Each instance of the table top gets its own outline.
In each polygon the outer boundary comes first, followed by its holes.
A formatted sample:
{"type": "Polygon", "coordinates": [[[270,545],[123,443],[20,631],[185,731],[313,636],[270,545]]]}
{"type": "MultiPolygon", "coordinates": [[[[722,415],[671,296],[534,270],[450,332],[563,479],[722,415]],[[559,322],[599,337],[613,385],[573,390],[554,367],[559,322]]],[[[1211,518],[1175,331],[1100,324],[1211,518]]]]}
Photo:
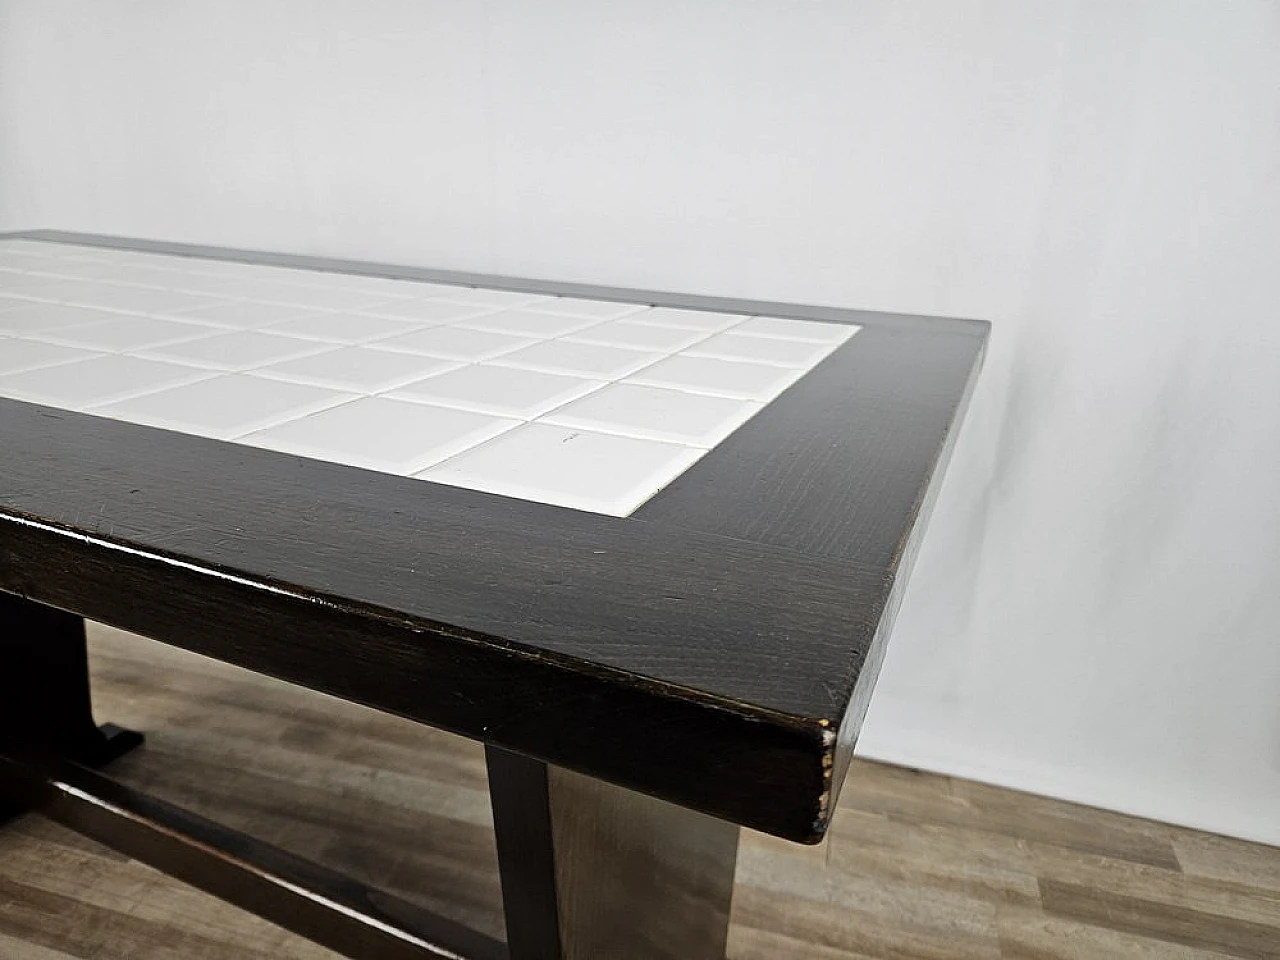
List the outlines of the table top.
{"type": "Polygon", "coordinates": [[[618,302],[204,260],[17,240],[0,241],[0,392],[3,396],[439,482],[617,516],[627,516],[858,331],[857,325],[665,308],[618,302]]]}
{"type": "Polygon", "coordinates": [[[0,240],[0,588],[256,670],[461,733],[794,840],[821,838],[872,690],[904,581],[986,345],[986,323],[667,294],[38,231],[0,240]]]}

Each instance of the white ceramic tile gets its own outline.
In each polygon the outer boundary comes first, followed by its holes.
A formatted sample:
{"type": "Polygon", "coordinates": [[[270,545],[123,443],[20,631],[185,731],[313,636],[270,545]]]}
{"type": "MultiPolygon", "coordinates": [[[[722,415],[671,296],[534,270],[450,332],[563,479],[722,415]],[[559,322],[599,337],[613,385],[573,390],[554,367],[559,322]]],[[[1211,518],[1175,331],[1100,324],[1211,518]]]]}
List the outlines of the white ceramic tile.
{"type": "Polygon", "coordinates": [[[522,309],[511,309],[459,321],[455,325],[476,329],[488,330],[541,339],[558,337],[598,325],[600,321],[592,319],[534,312],[522,309]]]}
{"type": "Polygon", "coordinates": [[[0,269],[11,270],[20,270],[34,276],[45,277],[83,279],[95,279],[118,269],[118,265],[74,260],[37,260],[29,258],[25,266],[12,259],[6,260],[0,253],[0,269]]]}
{"type": "Polygon", "coordinates": [[[732,333],[746,335],[839,345],[844,342],[861,328],[854,325],[799,320],[784,318],[762,317],[753,317],[736,326],[732,333]]]}
{"type": "Polygon", "coordinates": [[[72,262],[69,266],[72,275],[125,286],[140,286],[152,288],[169,289],[177,275],[173,270],[162,269],[151,266],[115,264],[109,265],[109,269],[101,270],[102,264],[93,264],[72,262]]]}
{"type": "Polygon", "coordinates": [[[377,346],[381,349],[410,352],[463,361],[472,362],[500,357],[535,342],[529,338],[456,326],[440,326],[415,331],[407,334],[378,341],[377,346]]]}
{"type": "Polygon", "coordinates": [[[624,319],[597,324],[565,336],[569,340],[666,353],[677,351],[707,337],[706,332],[632,323],[624,319]]]}
{"type": "Polygon", "coordinates": [[[355,399],[353,395],[306,385],[259,378],[248,374],[229,374],[167,389],[104,406],[91,407],[89,413],[220,439],[233,438],[355,399]]]}
{"type": "Polygon", "coordinates": [[[225,295],[257,301],[332,310],[356,310],[366,308],[375,308],[398,302],[381,294],[276,281],[263,279],[231,282],[225,289],[225,295]]]}
{"type": "Polygon", "coordinates": [[[698,460],[703,451],[679,445],[554,426],[538,422],[524,425],[419,475],[423,479],[510,496],[624,517],[698,460]]]}
{"type": "Polygon", "coordinates": [[[46,291],[43,296],[53,298],[60,302],[80,304],[105,309],[116,309],[108,300],[117,296],[144,297],[162,292],[148,288],[130,287],[105,283],[97,280],[86,280],[71,278],[59,278],[45,277],[52,282],[56,282],[57,286],[46,291]]]}
{"type": "Polygon", "coordinates": [[[356,344],[387,338],[411,332],[418,327],[412,322],[364,314],[318,312],[314,315],[271,325],[270,332],[335,343],[356,344]]]}
{"type": "Polygon", "coordinates": [[[673,388],[710,395],[767,401],[773,399],[803,374],[802,370],[756,363],[677,355],[658,362],[627,378],[627,382],[633,382],[673,388]]]}
{"type": "Polygon", "coordinates": [[[501,357],[501,364],[505,365],[605,380],[612,380],[634,372],[661,358],[662,354],[609,346],[582,343],[564,340],[551,340],[538,343],[501,357]]]}
{"type": "Polygon", "coordinates": [[[412,383],[393,391],[390,395],[398,398],[429,402],[503,416],[531,419],[604,385],[599,381],[542,372],[482,364],[471,364],[412,383]]]}
{"type": "Polygon", "coordinates": [[[524,293],[512,291],[464,287],[456,287],[435,295],[436,299],[498,309],[513,309],[551,301],[555,298],[544,295],[524,293]]]}
{"type": "Polygon", "coordinates": [[[330,460],[398,474],[411,474],[491,438],[520,422],[475,413],[380,397],[363,398],[244,437],[243,442],[315,458],[330,460]]]}
{"type": "Polygon", "coordinates": [[[161,270],[149,265],[130,262],[95,260],[65,260],[58,263],[58,273],[86,280],[96,280],[101,283],[113,283],[133,287],[152,287],[167,288],[177,274],[172,270],[161,270]]]}
{"type": "Polygon", "coordinates": [[[807,342],[796,340],[744,335],[730,331],[713,336],[690,347],[685,353],[689,356],[707,356],[730,360],[740,360],[796,368],[810,368],[835,349],[836,344],[807,342]]]}
{"type": "Polygon", "coordinates": [[[146,252],[101,246],[75,245],[50,242],[45,244],[51,249],[50,256],[55,256],[59,259],[83,261],[94,261],[120,263],[144,263],[148,257],[157,256],[146,252]]]}
{"type": "Polygon", "coordinates": [[[328,312],[310,308],[245,301],[231,301],[192,310],[182,315],[185,319],[237,329],[254,329],[274,326],[295,319],[313,318],[327,316],[328,312]]]}
{"type": "Polygon", "coordinates": [[[300,268],[275,267],[272,275],[264,274],[257,278],[296,286],[309,287],[316,291],[325,290],[343,291],[346,295],[357,294],[376,297],[379,302],[397,299],[418,298],[428,295],[434,286],[405,280],[353,274],[335,271],[300,268]]]}
{"type": "Polygon", "coordinates": [[[11,267],[22,269],[33,265],[42,259],[20,251],[12,250],[0,245],[0,267],[11,267]]]}
{"type": "Polygon", "coordinates": [[[328,272],[313,272],[306,282],[319,286],[330,287],[380,295],[388,299],[413,299],[432,298],[446,294],[457,288],[450,286],[417,281],[328,272]]]}
{"type": "Polygon", "coordinates": [[[136,255],[131,252],[104,247],[98,247],[77,245],[57,244],[59,250],[58,259],[85,262],[92,262],[113,263],[126,262],[132,257],[136,255]]]}
{"type": "Polygon", "coordinates": [[[231,288],[233,281],[225,277],[203,274],[187,270],[181,271],[169,271],[170,278],[165,286],[169,289],[186,292],[207,294],[215,296],[225,297],[232,296],[231,288]]]}
{"type": "Polygon", "coordinates": [[[194,368],[118,354],[109,354],[0,376],[0,395],[77,410],[112,402],[207,377],[209,373],[194,368]]]}
{"type": "Polygon", "coordinates": [[[259,368],[254,373],[263,376],[365,393],[381,392],[413,382],[431,374],[455,368],[458,364],[454,361],[364,347],[334,347],[330,346],[323,353],[259,368]]]}
{"type": "Polygon", "coordinates": [[[242,371],[327,350],[330,345],[258,331],[225,331],[201,338],[149,349],[142,353],[147,357],[221,370],[242,371]]]}
{"type": "Polygon", "coordinates": [[[475,317],[494,312],[493,308],[435,300],[402,300],[397,302],[359,311],[389,318],[413,321],[421,325],[432,324],[443,324],[475,317]]]}
{"type": "MultiPolygon", "coordinates": [[[[85,278],[77,276],[63,268],[64,265],[56,261],[51,261],[33,265],[22,271],[22,275],[38,280],[59,281],[62,285],[59,289],[81,283],[91,282],[85,278]]],[[[14,270],[7,271],[12,274],[14,270]]]]}
{"type": "Polygon", "coordinates": [[[62,299],[60,294],[67,289],[67,285],[81,282],[26,273],[15,273],[7,271],[0,275],[0,295],[25,298],[35,300],[58,301],[62,299]]]}
{"type": "Polygon", "coordinates": [[[600,512],[625,516],[854,333],[850,326],[536,294],[85,246],[0,240],[0,394],[203,435],[600,512]]]}
{"type": "Polygon", "coordinates": [[[601,320],[613,319],[643,311],[647,305],[640,304],[561,297],[554,297],[535,304],[527,308],[537,311],[601,320]]]}
{"type": "Polygon", "coordinates": [[[351,274],[328,273],[328,282],[335,286],[361,291],[385,294],[388,298],[397,297],[404,299],[448,299],[453,292],[466,288],[455,285],[423,281],[366,276],[351,274]]]}
{"type": "Polygon", "coordinates": [[[30,339],[18,338],[0,337],[0,374],[6,374],[84,359],[95,356],[95,352],[30,339]]]}
{"type": "MultiPolygon", "coordinates": [[[[131,256],[123,256],[129,251],[117,251],[122,257],[116,261],[133,266],[157,270],[182,271],[188,264],[202,262],[197,259],[173,255],[138,251],[132,252],[131,256]]],[[[83,262],[85,258],[84,253],[77,253],[74,259],[83,262]]]]}
{"type": "MultiPolygon", "coordinates": [[[[272,275],[264,274],[259,279],[267,282],[285,284],[294,287],[309,287],[314,290],[327,289],[344,289],[349,293],[355,292],[367,295],[372,291],[362,288],[352,288],[341,282],[344,275],[330,271],[285,267],[274,267],[272,275]]],[[[387,294],[379,292],[376,296],[383,299],[387,294]]]]}
{"type": "MultiPolygon", "coordinates": [[[[86,292],[91,294],[102,289],[116,289],[92,280],[61,277],[54,277],[47,274],[36,274],[29,273],[20,275],[7,274],[0,278],[0,293],[54,302],[75,302],[79,293],[86,292]]],[[[101,309],[100,305],[90,303],[86,305],[96,306],[101,309]]]]}
{"type": "Polygon", "coordinates": [[[67,281],[78,285],[74,289],[63,289],[57,297],[60,301],[122,312],[164,316],[179,315],[199,308],[225,303],[225,299],[199,294],[142,287],[135,287],[88,281],[67,281]]]}
{"type": "Polygon", "coordinates": [[[75,276],[66,276],[55,272],[57,264],[53,260],[43,262],[33,262],[19,271],[13,267],[5,271],[3,288],[10,288],[16,293],[27,292],[27,296],[38,296],[51,298],[65,289],[75,289],[78,284],[92,283],[92,280],[84,280],[75,276]],[[38,288],[49,288],[49,292],[45,293],[38,288]]]}
{"type": "Polygon", "coordinates": [[[612,384],[556,410],[543,418],[544,422],[648,439],[663,440],[706,448],[714,446],[754,415],[763,405],[757,402],[689,393],[672,389],[625,383],[612,384]]]}
{"type": "Polygon", "coordinates": [[[110,320],[120,319],[121,314],[89,308],[49,302],[22,301],[23,306],[11,308],[0,313],[0,334],[23,335],[38,337],[43,334],[110,320]]]}
{"type": "Polygon", "coordinates": [[[34,254],[38,256],[51,256],[57,254],[62,244],[54,244],[49,241],[35,240],[23,238],[6,238],[0,244],[5,251],[34,254]]]}
{"type": "Polygon", "coordinates": [[[52,342],[108,352],[141,350],[208,336],[220,332],[219,328],[173,320],[142,316],[115,314],[113,319],[46,333],[44,337],[52,342]]]}
{"type": "Polygon", "coordinates": [[[207,276],[214,276],[246,281],[263,279],[277,281],[288,275],[292,271],[286,271],[279,267],[247,263],[231,260],[219,260],[200,258],[182,258],[182,270],[207,276]]]}
{"type": "Polygon", "coordinates": [[[627,317],[630,322],[704,331],[709,333],[722,331],[742,322],[748,318],[743,315],[665,307],[654,307],[627,317]]]}
{"type": "Polygon", "coordinates": [[[191,266],[206,262],[205,258],[185,256],[179,254],[135,251],[129,262],[161,269],[178,270],[186,269],[191,266]]]}

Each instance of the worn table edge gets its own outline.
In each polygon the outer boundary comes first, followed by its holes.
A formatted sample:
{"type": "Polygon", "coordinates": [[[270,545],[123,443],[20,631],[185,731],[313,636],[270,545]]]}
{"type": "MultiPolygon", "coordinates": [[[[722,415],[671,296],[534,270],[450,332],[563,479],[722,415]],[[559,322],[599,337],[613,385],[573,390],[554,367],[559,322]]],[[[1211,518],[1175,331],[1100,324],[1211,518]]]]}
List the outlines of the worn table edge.
{"type": "MultiPolygon", "coordinates": [[[[885,649],[885,641],[902,597],[905,584],[981,367],[990,326],[986,321],[883,313],[822,306],[789,304],[508,277],[414,267],[41,229],[0,233],[0,238],[53,242],[399,279],[456,284],[741,314],[778,316],[975,339],[977,355],[963,393],[951,412],[943,446],[936,451],[911,519],[885,580],[877,629],[842,716],[808,716],[774,709],[545,650],[530,649],[507,638],[468,636],[464,630],[441,630],[441,624],[412,624],[412,629],[448,638],[450,642],[479,643],[489,652],[577,674],[607,685],[624,684],[655,699],[679,701],[696,709],[735,717],[748,724],[767,726],[803,745],[794,758],[806,779],[816,777],[822,786],[811,794],[812,810],[800,817],[761,821],[730,814],[738,822],[800,842],[816,842],[824,836],[885,649]]],[[[58,532],[46,519],[0,509],[0,527],[16,523],[43,525],[49,535],[86,536],[70,526],[58,532]]],[[[627,783],[623,784],[718,815],[727,815],[704,797],[684,796],[627,783]]],[[[344,609],[372,623],[405,618],[403,613],[346,603],[344,609]]],[[[556,758],[518,743],[500,742],[500,746],[556,763],[556,758]]],[[[345,605],[342,597],[323,599],[336,609],[345,605]]],[[[617,521],[623,523],[648,522],[642,517],[617,521]]],[[[24,593],[2,581],[0,589],[24,593]]],[[[113,549],[104,539],[100,549],[113,549]]],[[[20,402],[0,398],[0,404],[20,402]]]]}

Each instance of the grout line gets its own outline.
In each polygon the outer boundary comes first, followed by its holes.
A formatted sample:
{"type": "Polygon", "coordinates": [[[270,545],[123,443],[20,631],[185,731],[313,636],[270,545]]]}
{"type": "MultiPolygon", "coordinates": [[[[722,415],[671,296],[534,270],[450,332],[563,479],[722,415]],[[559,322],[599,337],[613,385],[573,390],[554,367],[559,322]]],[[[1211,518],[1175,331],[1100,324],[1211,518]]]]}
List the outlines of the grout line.
{"type": "MultiPolygon", "coordinates": [[[[229,442],[240,442],[254,434],[275,429],[288,423],[299,422],[317,414],[328,412],[350,404],[368,397],[346,391],[342,399],[321,409],[290,417],[266,427],[259,427],[251,429],[227,438],[229,442]]],[[[345,461],[329,461],[342,463],[345,461]]],[[[248,446],[257,446],[250,444],[244,444],[248,446]]]]}
{"type": "MultiPolygon", "coordinates": [[[[481,448],[525,425],[528,421],[516,420],[515,422],[482,441],[466,448],[403,475],[412,479],[427,479],[416,476],[419,474],[436,468],[456,458],[481,448]]],[[[496,419],[513,419],[504,417],[496,419]]]]}
{"type": "MultiPolygon", "coordinates": [[[[176,384],[146,389],[80,409],[92,411],[194,384],[238,375],[253,376],[263,381],[291,383],[331,392],[332,402],[279,416],[223,439],[243,443],[249,436],[307,420],[361,399],[384,398],[510,422],[480,442],[408,471],[366,468],[412,478],[481,449],[524,425],[539,423],[559,429],[657,443],[696,454],[694,462],[739,429],[861,328],[854,328],[842,341],[832,343],[741,331],[741,327],[756,316],[743,314],[726,326],[700,331],[672,324],[645,324],[642,316],[654,306],[644,303],[618,316],[590,317],[554,309],[556,297],[530,294],[527,301],[500,305],[468,303],[463,293],[438,291],[442,284],[424,284],[423,296],[405,294],[414,281],[402,279],[397,293],[367,292],[374,304],[354,307],[317,306],[313,296],[310,303],[261,299],[253,293],[273,292],[273,284],[314,291],[323,302],[325,290],[347,298],[366,295],[354,281],[350,287],[291,282],[295,273],[338,278],[348,276],[338,271],[302,271],[283,266],[246,264],[241,272],[200,272],[205,258],[182,258],[140,253],[112,256],[47,255],[30,253],[33,263],[23,265],[42,269],[10,269],[0,262],[3,272],[34,278],[38,292],[42,281],[49,281],[55,294],[59,280],[91,292],[98,283],[113,291],[147,291],[137,295],[144,299],[155,290],[206,303],[165,310],[126,308],[55,297],[50,299],[9,290],[13,298],[30,305],[49,304],[109,313],[116,317],[95,322],[110,323],[132,316],[178,323],[208,323],[200,309],[243,305],[261,310],[308,311],[308,315],[347,316],[405,324],[406,329],[380,333],[348,343],[273,328],[307,317],[287,315],[266,324],[224,326],[211,324],[207,333],[138,347],[88,348],[54,340],[51,344],[85,351],[89,355],[11,372],[16,373],[55,368],[82,360],[111,355],[161,362],[203,374],[176,384]],[[619,384],[732,401],[749,409],[747,415],[720,438],[707,444],[649,435],[625,425],[596,424],[584,427],[551,422],[561,410],[619,384]],[[420,380],[479,366],[568,376],[595,384],[585,391],[532,414],[488,410],[440,399],[388,396],[420,380]],[[277,364],[317,357],[352,348],[372,349],[451,364],[447,369],[421,373],[399,383],[375,389],[356,388],[283,377],[266,371],[277,364]],[[735,396],[686,384],[640,383],[636,379],[656,365],[680,356],[721,362],[752,364],[791,374],[782,385],[762,395],[735,396]],[[250,333],[289,338],[316,349],[299,357],[274,358],[229,370],[205,366],[188,359],[171,359],[156,351],[226,335],[250,333]],[[556,342],[650,355],[642,365],[615,375],[549,370],[510,362],[511,355],[531,346],[556,342]],[[386,349],[385,342],[430,329],[470,330],[519,339],[522,343],[495,355],[476,359],[447,358],[414,351],[386,349]],[[762,341],[798,342],[828,349],[812,363],[785,366],[757,358],[688,354],[720,334],[735,333],[762,341]],[[658,349],[590,340],[590,331],[606,324],[626,323],[699,335],[675,348],[658,349]],[[522,311],[579,323],[572,330],[552,336],[537,336],[468,325],[510,311],[522,311]],[[464,309],[461,315],[440,322],[390,313],[398,304],[435,303],[464,309]],[[87,276],[76,276],[75,265],[89,263],[118,267],[123,279],[112,280],[93,267],[87,276]],[[201,277],[201,286],[226,287],[222,290],[185,290],[180,285],[183,277],[201,277]],[[174,281],[167,285],[147,272],[153,269],[174,274],[174,281]],[[47,273],[69,263],[71,274],[47,273]]],[[[688,469],[687,465],[631,507],[633,511],[688,469]]],[[[358,466],[352,458],[312,453],[318,459],[358,466]]],[[[217,436],[214,430],[168,427],[195,436],[217,436]]],[[[46,344],[50,341],[19,334],[21,338],[46,344]]],[[[23,304],[11,304],[4,309],[22,309],[23,304]]],[[[120,421],[146,423],[114,415],[120,421]]],[[[352,281],[369,279],[357,273],[352,281]]]]}

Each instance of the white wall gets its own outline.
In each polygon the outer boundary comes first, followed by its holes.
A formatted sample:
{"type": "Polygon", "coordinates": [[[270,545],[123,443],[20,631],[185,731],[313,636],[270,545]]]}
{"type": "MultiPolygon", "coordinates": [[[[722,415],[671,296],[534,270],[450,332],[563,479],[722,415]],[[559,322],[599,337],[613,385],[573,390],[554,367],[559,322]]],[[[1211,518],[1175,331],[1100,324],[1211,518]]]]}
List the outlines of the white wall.
{"type": "Polygon", "coordinates": [[[1280,844],[1280,60],[1280,8],[1264,0],[967,2],[428,2],[424,0],[0,0],[0,228],[53,227],[689,291],[989,318],[997,325],[992,354],[904,611],[862,745],[865,753],[1280,844]]]}

